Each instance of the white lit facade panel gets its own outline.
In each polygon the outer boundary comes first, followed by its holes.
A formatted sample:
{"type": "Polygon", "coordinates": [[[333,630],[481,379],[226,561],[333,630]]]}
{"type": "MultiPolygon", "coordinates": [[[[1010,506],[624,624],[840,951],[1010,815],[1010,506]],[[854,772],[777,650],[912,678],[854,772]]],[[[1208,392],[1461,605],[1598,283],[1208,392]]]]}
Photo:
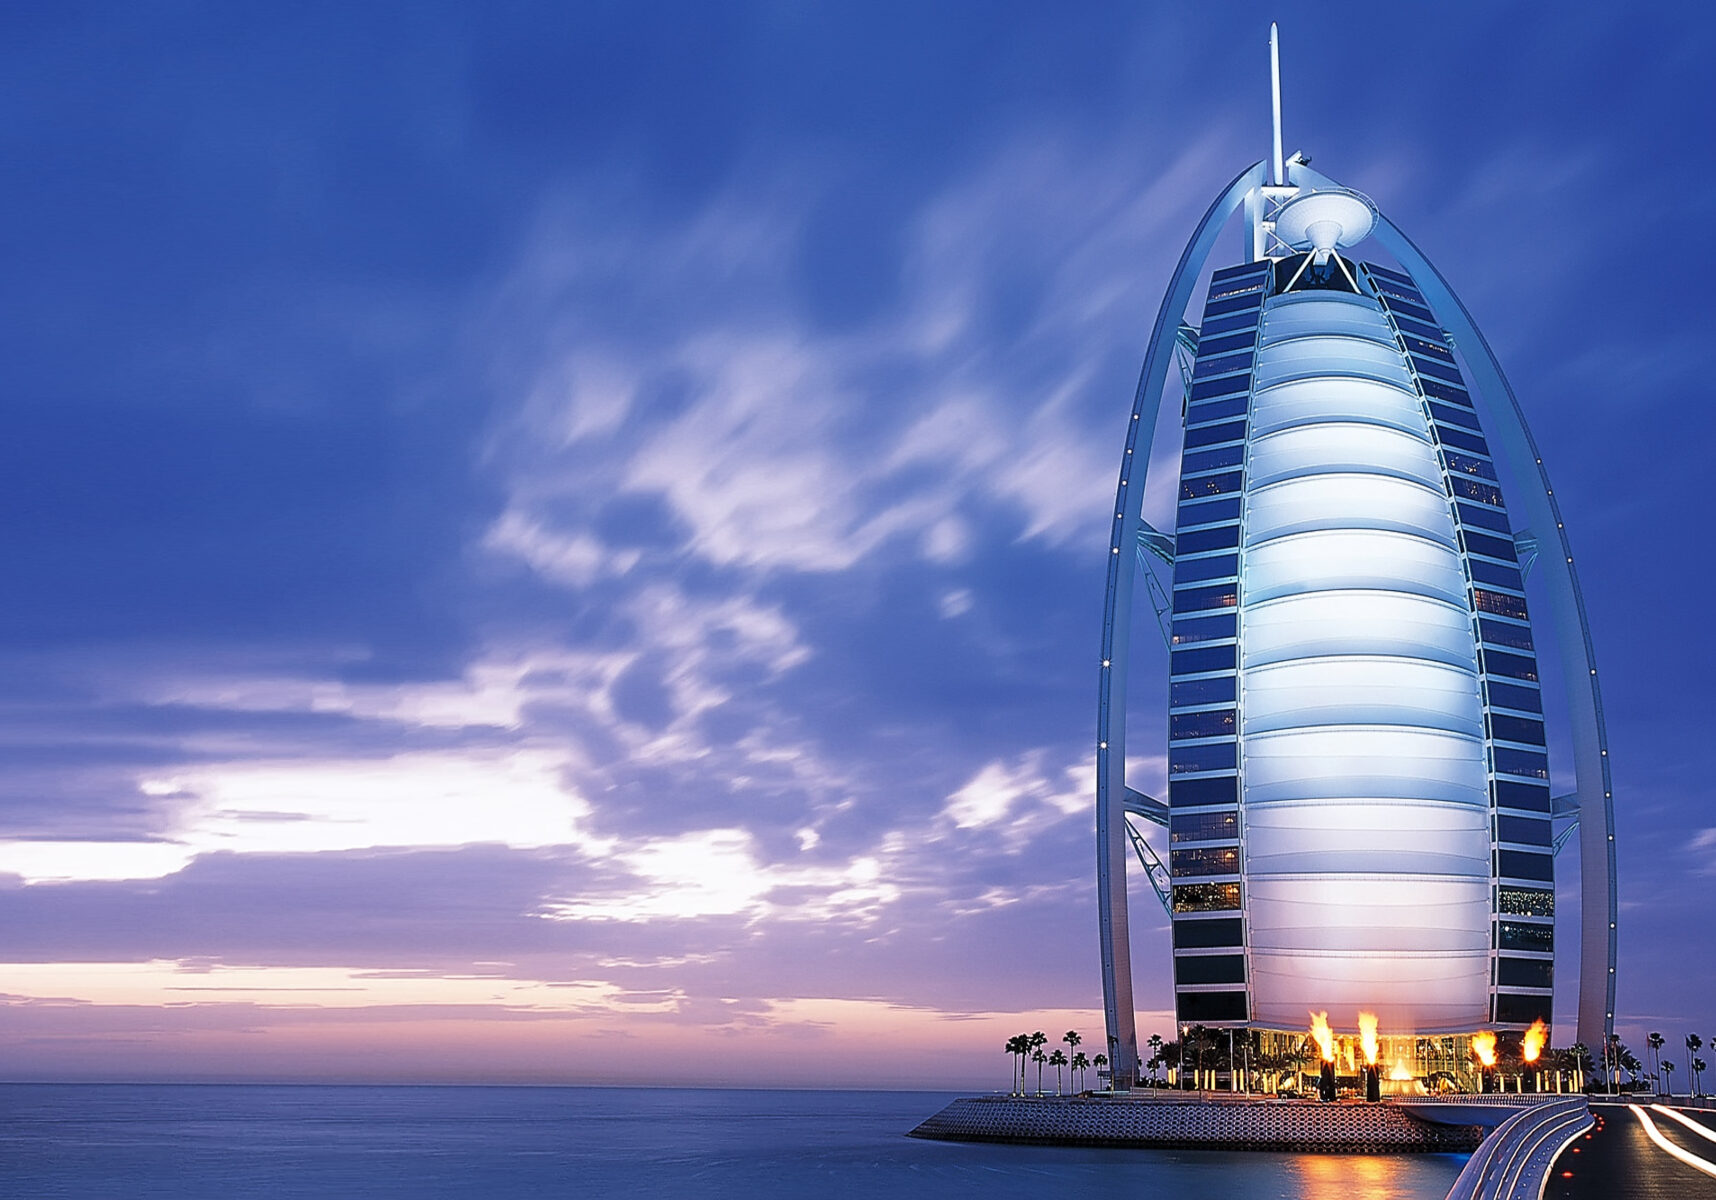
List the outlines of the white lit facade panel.
{"type": "Polygon", "coordinates": [[[1252,398],[1251,423],[1254,438],[1299,425],[1327,425],[1330,421],[1387,425],[1423,442],[1423,415],[1417,394],[1393,385],[1357,378],[1315,378],[1282,384],[1257,392],[1252,398]]]}
{"type": "Polygon", "coordinates": [[[1363,527],[1369,516],[1356,512],[1350,519],[1352,527],[1303,532],[1247,548],[1244,558],[1247,601],[1259,602],[1316,591],[1362,589],[1387,591],[1455,601],[1464,599],[1467,588],[1458,551],[1430,539],[1389,531],[1378,531],[1363,527]]]}
{"type": "MultiPolygon", "coordinates": [[[[1424,660],[1464,669],[1459,678],[1466,687],[1476,666],[1469,611],[1450,601],[1391,591],[1355,589],[1299,593],[1248,606],[1242,663],[1248,667],[1345,655],[1357,655],[1424,660]]],[[[1254,676],[1253,688],[1263,682],[1254,676]]]]}
{"type": "Polygon", "coordinates": [[[1430,486],[1440,486],[1441,470],[1432,446],[1421,438],[1384,426],[1356,423],[1302,424],[1265,434],[1254,434],[1247,462],[1248,480],[1255,489],[1274,482],[1317,474],[1354,473],[1394,475],[1430,486]]]}
{"type": "MultiPolygon", "coordinates": [[[[1483,724],[1472,702],[1473,672],[1468,668],[1416,659],[1356,656],[1297,659],[1251,668],[1244,675],[1244,729],[1252,736],[1285,730],[1366,724],[1411,732],[1431,730],[1482,740],[1483,724]]],[[[1435,753],[1448,752],[1453,748],[1438,746],[1435,753]]]]}
{"type": "Polygon", "coordinates": [[[1250,547],[1287,534],[1342,528],[1389,530],[1412,534],[1455,547],[1445,494],[1420,482],[1392,476],[1355,472],[1306,475],[1287,479],[1254,490],[1248,498],[1246,521],[1246,543],[1250,547]]]}

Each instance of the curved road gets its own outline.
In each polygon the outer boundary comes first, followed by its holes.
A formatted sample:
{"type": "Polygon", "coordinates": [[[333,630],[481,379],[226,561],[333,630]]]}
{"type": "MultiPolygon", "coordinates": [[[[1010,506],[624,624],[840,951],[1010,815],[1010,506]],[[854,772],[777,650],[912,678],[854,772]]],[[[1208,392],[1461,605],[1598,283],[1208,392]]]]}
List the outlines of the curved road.
{"type": "Polygon", "coordinates": [[[1716,1200],[1716,1112],[1688,1109],[1671,1110],[1710,1133],[1709,1139],[1655,1107],[1592,1103],[1597,1126],[1575,1141],[1555,1160],[1542,1200],[1716,1200]],[[1656,1144],[1647,1128],[1646,1119],[1664,1141],[1701,1161],[1709,1171],[1692,1166],[1656,1144]]]}

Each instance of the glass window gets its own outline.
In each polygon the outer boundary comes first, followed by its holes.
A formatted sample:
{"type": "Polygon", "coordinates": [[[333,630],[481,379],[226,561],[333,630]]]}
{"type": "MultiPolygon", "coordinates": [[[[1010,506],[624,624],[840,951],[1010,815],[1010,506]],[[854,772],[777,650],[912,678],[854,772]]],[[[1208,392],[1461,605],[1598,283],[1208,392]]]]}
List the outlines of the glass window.
{"type": "Polygon", "coordinates": [[[1553,882],[1553,860],[1550,854],[1527,851],[1503,850],[1497,851],[1497,873],[1500,877],[1548,882],[1553,882]]]}
{"type": "Polygon", "coordinates": [[[1394,298],[1387,298],[1386,303],[1391,312],[1403,315],[1413,319],[1434,325],[1435,321],[1434,315],[1426,308],[1394,298]]]}
{"type": "Polygon", "coordinates": [[[1193,587],[1176,590],[1173,594],[1173,605],[1175,614],[1187,614],[1205,610],[1236,607],[1237,603],[1237,582],[1208,586],[1193,587]]]}
{"type": "Polygon", "coordinates": [[[1502,814],[1497,816],[1496,837],[1498,841],[1529,846],[1549,847],[1552,843],[1550,821],[1546,819],[1502,814]]]}
{"type": "Polygon", "coordinates": [[[1437,437],[1445,445],[1482,454],[1488,454],[1487,442],[1481,435],[1437,424],[1437,437]]]}
{"type": "Polygon", "coordinates": [[[1220,424],[1197,426],[1188,430],[1185,436],[1185,445],[1188,449],[1241,440],[1245,437],[1246,422],[1241,420],[1220,424]]]}
{"type": "Polygon", "coordinates": [[[1243,276],[1238,278],[1227,280],[1212,280],[1208,294],[1209,299],[1222,299],[1256,290],[1260,287],[1261,281],[1258,277],[1243,276]]]}
{"type": "Polygon", "coordinates": [[[1169,771],[1174,774],[1188,774],[1219,771],[1233,771],[1236,767],[1237,748],[1234,740],[1210,743],[1171,743],[1169,755],[1169,771]]]}
{"type": "Polygon", "coordinates": [[[1535,656],[1526,656],[1485,647],[1483,654],[1483,663],[1485,671],[1490,674],[1536,682],[1538,678],[1535,656]]]}
{"type": "Polygon", "coordinates": [[[1485,684],[1491,706],[1513,709],[1526,712],[1542,712],[1540,693],[1535,689],[1505,683],[1495,680],[1488,680],[1485,684]]]}
{"type": "Polygon", "coordinates": [[[1218,337],[1207,337],[1202,339],[1198,347],[1198,357],[1216,357],[1238,350],[1251,350],[1255,344],[1255,331],[1248,331],[1241,333],[1218,337]]]}
{"type": "Polygon", "coordinates": [[[1218,269],[1212,272],[1212,287],[1216,283],[1228,283],[1246,280],[1259,284],[1266,279],[1269,264],[1265,262],[1253,262],[1218,269]]]}
{"type": "MultiPolygon", "coordinates": [[[[1523,592],[1523,583],[1521,575],[1517,568],[1506,564],[1490,562],[1483,559],[1473,558],[1468,560],[1474,582],[1523,592]]],[[[1523,607],[1524,603],[1522,599],[1519,604],[1523,607]]]]}
{"type": "Polygon", "coordinates": [[[1437,420],[1475,430],[1481,429],[1474,411],[1456,406],[1432,401],[1430,405],[1433,417],[1437,420]]]}
{"type": "Polygon", "coordinates": [[[1544,952],[1553,952],[1553,926],[1515,921],[1498,921],[1498,948],[1505,949],[1544,952]]]}
{"type": "Polygon", "coordinates": [[[1446,451],[1445,458],[1449,471],[1461,474],[1481,477],[1492,481],[1497,478],[1493,467],[1487,460],[1454,452],[1446,451]]]}
{"type": "Polygon", "coordinates": [[[1501,1023],[1527,1025],[1539,1019],[1549,1022],[1550,1018],[1551,997],[1545,996],[1530,996],[1506,993],[1497,993],[1495,1006],[1496,1020],[1501,1023]]]}
{"type": "Polygon", "coordinates": [[[1172,675],[1197,674],[1234,669],[1236,661],[1236,648],[1233,644],[1175,651],[1171,653],[1171,671],[1172,675]]]}
{"type": "Polygon", "coordinates": [[[1190,912],[1236,910],[1240,908],[1240,885],[1236,883],[1195,883],[1173,886],[1173,906],[1175,912],[1190,912]]]}
{"type": "Polygon", "coordinates": [[[1240,371],[1250,372],[1253,361],[1253,354],[1249,353],[1236,354],[1213,358],[1199,357],[1194,370],[1194,380],[1201,380],[1240,371]]]}
{"type": "Polygon", "coordinates": [[[1176,985],[1227,984],[1239,984],[1244,982],[1244,955],[1184,955],[1175,957],[1174,969],[1176,985]]]}
{"type": "Polygon", "coordinates": [[[1173,944],[1175,949],[1200,949],[1243,945],[1242,917],[1219,917],[1208,919],[1173,921],[1173,944]]]}
{"type": "MultiPolygon", "coordinates": [[[[1230,841],[1237,839],[1237,812],[1231,810],[1218,812],[1175,813],[1170,816],[1170,842],[1175,843],[1230,841]]],[[[1228,783],[1232,780],[1202,779],[1184,781],[1180,786],[1228,783]]]]}
{"type": "Polygon", "coordinates": [[[1533,650],[1533,643],[1529,626],[1516,624],[1493,618],[1485,617],[1479,619],[1480,635],[1483,641],[1498,645],[1524,650],[1533,650]]]}
{"type": "MultiPolygon", "coordinates": [[[[1243,477],[1241,472],[1228,472],[1222,474],[1193,479],[1182,479],[1180,493],[1182,500],[1195,500],[1217,495],[1239,492],[1243,485],[1243,477]]],[[[1238,511],[1236,499],[1233,516],[1237,517],[1238,511]]],[[[1201,523],[1205,518],[1200,516],[1199,520],[1185,523],[1201,523]]],[[[1182,513],[1188,510],[1182,509],[1182,513]]]]}
{"type": "Polygon", "coordinates": [[[1239,538],[1239,528],[1237,524],[1232,524],[1187,531],[1176,536],[1176,555],[1190,555],[1218,550],[1233,549],[1237,547],[1239,538]]]}
{"type": "Polygon", "coordinates": [[[1496,779],[1491,782],[1492,801],[1497,808],[1510,808],[1546,814],[1551,811],[1551,799],[1548,787],[1514,780],[1496,779]]]}
{"type": "Polygon", "coordinates": [[[1250,392],[1250,375],[1229,375],[1214,379],[1205,379],[1194,382],[1187,399],[1193,402],[1217,396],[1250,392]]]}
{"type": "Polygon", "coordinates": [[[1511,538],[1505,539],[1469,530],[1462,530],[1461,537],[1468,553],[1481,554],[1508,562],[1516,561],[1515,547],[1511,538]]]}
{"type": "Polygon", "coordinates": [[[1457,367],[1417,355],[1412,355],[1412,362],[1418,373],[1449,382],[1461,382],[1461,376],[1457,367]]]}
{"type": "Polygon", "coordinates": [[[1174,571],[1175,586],[1196,581],[1235,576],[1237,571],[1237,555],[1217,555],[1215,556],[1177,559],[1174,571]]]}
{"type": "Polygon", "coordinates": [[[1185,1023],[1232,1022],[1246,1021],[1248,1016],[1246,995],[1245,991],[1222,991],[1218,992],[1188,992],[1178,993],[1176,999],[1176,1015],[1178,1020],[1185,1023]]]}
{"type": "Polygon", "coordinates": [[[1498,890],[1498,911],[1510,915],[1537,916],[1554,916],[1554,894],[1552,890],[1502,885],[1498,890]]]}
{"type": "Polygon", "coordinates": [[[1496,771],[1500,774],[1514,775],[1547,780],[1549,776],[1546,753],[1520,750],[1495,745],[1492,750],[1496,771]]]}
{"type": "Polygon", "coordinates": [[[1474,606],[1479,611],[1524,621],[1528,619],[1526,603],[1523,597],[1512,596],[1504,593],[1479,588],[1474,590],[1474,606]]]}
{"type": "Polygon", "coordinates": [[[1170,721],[1170,738],[1175,739],[1185,739],[1233,736],[1236,726],[1236,715],[1233,709],[1172,714],[1170,721]]]}
{"type": "Polygon", "coordinates": [[[1201,401],[1188,407],[1187,423],[1194,425],[1245,414],[1249,406],[1249,396],[1244,394],[1214,400],[1201,401]]]}
{"type": "Polygon", "coordinates": [[[1178,523],[1180,529],[1205,524],[1237,520],[1240,512],[1240,501],[1238,497],[1195,503],[1182,502],[1179,510],[1178,523]]]}
{"type": "Polygon", "coordinates": [[[1237,465],[1243,460],[1244,448],[1243,443],[1236,443],[1211,450],[1204,450],[1187,453],[1182,461],[1182,473],[1187,476],[1237,465]]]}
{"type": "Polygon", "coordinates": [[[1205,318],[1261,306],[1262,291],[1254,291],[1243,295],[1211,300],[1205,305],[1205,318]]]}
{"type": "Polygon", "coordinates": [[[1431,379],[1421,379],[1421,386],[1425,396],[1467,408],[1471,408],[1471,400],[1463,387],[1431,379]]]}
{"type": "Polygon", "coordinates": [[[1174,681],[1171,686],[1171,707],[1185,707],[1234,701],[1236,696],[1235,677],[1230,675],[1211,678],[1174,681]]]}
{"type": "Polygon", "coordinates": [[[1496,713],[1491,713],[1488,718],[1490,726],[1490,735],[1494,739],[1536,746],[1545,746],[1543,722],[1528,718],[1496,713]]]}
{"type": "Polygon", "coordinates": [[[1256,329],[1260,313],[1255,309],[1234,314],[1207,319],[1203,322],[1200,337],[1210,337],[1240,329],[1256,329]]]}
{"type": "Polygon", "coordinates": [[[1453,476],[1451,481],[1455,495],[1499,507],[1504,507],[1503,496],[1498,486],[1462,476],[1453,476]]]}
{"type": "Polygon", "coordinates": [[[1369,262],[1363,264],[1364,270],[1374,276],[1409,286],[1416,287],[1415,282],[1409,274],[1369,262]]]}
{"type": "Polygon", "coordinates": [[[1177,620],[1172,625],[1171,645],[1178,646],[1234,638],[1236,634],[1236,616],[1232,614],[1177,620]]]}
{"type": "Polygon", "coordinates": [[[1177,878],[1239,874],[1239,850],[1237,846],[1219,847],[1176,848],[1171,850],[1171,874],[1177,878]]]}
{"type": "Polygon", "coordinates": [[[1394,300],[1400,301],[1419,306],[1423,306],[1423,299],[1413,287],[1397,284],[1390,281],[1384,281],[1377,285],[1378,292],[1394,300]]]}
{"type": "Polygon", "coordinates": [[[1506,535],[1511,539],[1511,530],[1507,516],[1504,512],[1500,512],[1468,504],[1457,504],[1461,522],[1467,525],[1486,529],[1506,535]]]}
{"type": "Polygon", "coordinates": [[[1398,312],[1393,313],[1396,325],[1403,334],[1412,335],[1440,343],[1442,338],[1442,330],[1434,325],[1416,321],[1398,312]]]}
{"type": "Polygon", "coordinates": [[[1509,987],[1550,988],[1552,984],[1552,962],[1548,960],[1522,959],[1503,957],[1498,960],[1498,986],[1509,987]]]}
{"type": "Polygon", "coordinates": [[[1412,353],[1436,361],[1452,364],[1454,360],[1453,355],[1439,339],[1422,337],[1404,333],[1405,347],[1412,353]]]}
{"type": "MultiPolygon", "coordinates": [[[[1236,776],[1230,776],[1217,778],[1183,779],[1170,781],[1170,803],[1173,808],[1202,807],[1220,804],[1237,805],[1238,785],[1236,776]]],[[[1238,818],[1231,814],[1223,814],[1235,822],[1238,818]]]]}

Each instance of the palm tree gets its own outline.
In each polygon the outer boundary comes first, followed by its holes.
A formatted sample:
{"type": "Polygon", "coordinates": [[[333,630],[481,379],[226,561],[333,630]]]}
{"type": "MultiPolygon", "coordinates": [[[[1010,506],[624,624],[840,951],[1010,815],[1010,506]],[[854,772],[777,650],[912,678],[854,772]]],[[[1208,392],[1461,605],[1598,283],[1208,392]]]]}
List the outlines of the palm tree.
{"type": "Polygon", "coordinates": [[[1079,1091],[1083,1091],[1082,1082],[1084,1073],[1090,1065],[1090,1061],[1082,1051],[1078,1051],[1073,1056],[1071,1062],[1071,1070],[1077,1073],[1079,1091]]]}
{"type": "Polygon", "coordinates": [[[1020,1034],[1008,1039],[1005,1048],[1006,1052],[1015,1056],[1014,1074],[1015,1091],[1022,1093],[1024,1084],[1024,1056],[1029,1050],[1028,1035],[1020,1034]]]}
{"type": "Polygon", "coordinates": [[[1156,1067],[1160,1065],[1162,1061],[1161,1054],[1164,1043],[1160,1033],[1153,1033],[1148,1039],[1147,1044],[1152,1052],[1152,1079],[1156,1079],[1156,1067]]]}
{"type": "Polygon", "coordinates": [[[1042,1095],[1042,1070],[1047,1058],[1042,1049],[1038,1048],[1031,1053],[1031,1061],[1037,1065],[1037,1094],[1042,1095]]]}
{"type": "Polygon", "coordinates": [[[1707,1064],[1700,1058],[1694,1057],[1689,1064],[1693,1079],[1693,1089],[1695,1097],[1701,1090],[1701,1075],[1707,1069],[1707,1064]]]}
{"type": "MultiPolygon", "coordinates": [[[[1660,1051],[1667,1041],[1660,1032],[1650,1032],[1647,1036],[1647,1045],[1651,1052],[1653,1061],[1660,1064],[1660,1051]]],[[[1653,1069],[1653,1086],[1654,1086],[1659,1069],[1653,1069]]]]}
{"type": "MultiPolygon", "coordinates": [[[[1099,1074],[1099,1081],[1104,1068],[1108,1065],[1109,1061],[1108,1057],[1104,1054],[1098,1053],[1092,1060],[1092,1064],[1099,1074]]],[[[1112,1089],[1112,1078],[1109,1085],[1112,1089]]]]}
{"type": "Polygon", "coordinates": [[[1689,1071],[1692,1071],[1692,1088],[1694,1095],[1698,1091],[1696,1073],[1691,1067],[1691,1061],[1704,1044],[1700,1036],[1695,1033],[1690,1033],[1684,1038],[1689,1057],[1689,1071]]]}
{"type": "Polygon", "coordinates": [[[1674,1068],[1673,1060],[1660,1060],[1659,1069],[1664,1077],[1663,1092],[1665,1096],[1672,1097],[1671,1081],[1670,1077],[1674,1068]]]}
{"type": "Polygon", "coordinates": [[[1622,1045],[1617,1062],[1617,1068],[1627,1071],[1633,1084],[1637,1084],[1643,1065],[1633,1052],[1622,1045]]]}
{"type": "Polygon", "coordinates": [[[1078,1046],[1082,1043],[1082,1037],[1076,1031],[1070,1030],[1063,1034],[1062,1040],[1066,1044],[1069,1054],[1076,1050],[1078,1046]]]}
{"type": "Polygon", "coordinates": [[[1068,1058],[1062,1050],[1056,1048],[1048,1057],[1048,1063],[1057,1067],[1057,1095],[1062,1094],[1062,1067],[1068,1063],[1068,1058]]]}

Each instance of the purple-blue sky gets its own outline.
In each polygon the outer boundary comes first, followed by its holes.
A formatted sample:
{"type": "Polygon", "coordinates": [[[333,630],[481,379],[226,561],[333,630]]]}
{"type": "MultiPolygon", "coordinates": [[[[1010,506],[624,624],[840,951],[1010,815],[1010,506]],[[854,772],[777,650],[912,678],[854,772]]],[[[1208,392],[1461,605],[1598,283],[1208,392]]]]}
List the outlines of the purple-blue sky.
{"type": "MultiPolygon", "coordinates": [[[[1716,852],[1707,761],[1713,663],[1707,554],[1713,173],[1708,115],[1716,20],[1705,8],[1373,5],[593,4],[573,5],[60,5],[8,12],[0,40],[5,436],[0,438],[0,1073],[9,1078],[245,1077],[1000,1085],[1003,1038],[1026,1027],[1101,1034],[1092,876],[1090,761],[1107,514],[1138,361],[1170,268],[1207,202],[1268,144],[1266,25],[1282,21],[1288,146],[1379,201],[1459,289],[1508,369],[1550,466],[1582,560],[1612,736],[1622,893],[1621,1031],[1716,1032],[1709,930],[1716,852]]],[[[1169,1028],[1165,923],[1146,891],[1134,904],[1142,1030],[1169,1028]]],[[[1161,723],[1143,720],[1137,775],[1160,778],[1161,723]]]]}

